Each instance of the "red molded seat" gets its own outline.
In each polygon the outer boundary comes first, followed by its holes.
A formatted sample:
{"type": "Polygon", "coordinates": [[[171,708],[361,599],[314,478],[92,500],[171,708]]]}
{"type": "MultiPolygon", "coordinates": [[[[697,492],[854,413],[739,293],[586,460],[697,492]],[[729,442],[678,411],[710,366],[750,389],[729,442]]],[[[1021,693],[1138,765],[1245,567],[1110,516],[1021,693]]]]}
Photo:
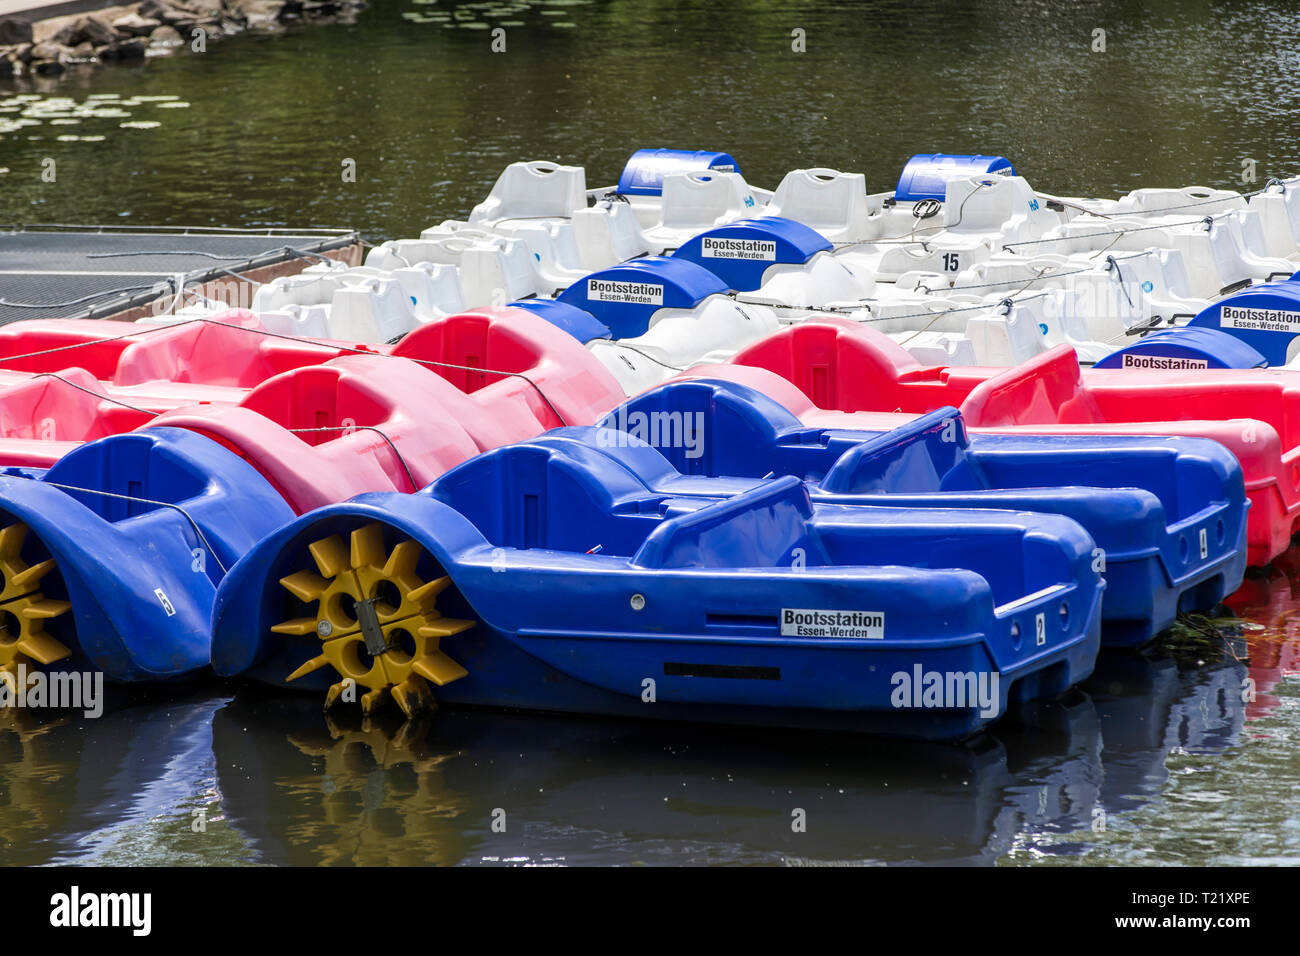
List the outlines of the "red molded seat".
{"type": "Polygon", "coordinates": [[[347,353],[340,345],[308,340],[292,340],[260,334],[260,325],[253,313],[243,310],[233,310],[208,321],[185,323],[152,332],[129,343],[121,354],[112,381],[118,386],[131,386],[154,382],[251,388],[282,372],[309,365],[315,365],[347,353]]]}
{"type": "Polygon", "coordinates": [[[138,333],[142,327],[134,323],[103,320],[36,319],[16,321],[0,328],[0,370],[7,372],[51,372],[73,367],[84,369],[94,378],[107,381],[114,377],[122,353],[131,346],[133,340],[116,337],[138,333]]]}
{"type": "Polygon", "coordinates": [[[920,413],[945,404],[957,405],[994,370],[982,368],[926,367],[919,364],[906,350],[881,333],[848,319],[828,318],[817,322],[792,325],[736,353],[730,363],[768,369],[791,381],[819,408],[849,411],[894,411],[920,413]]]}
{"type": "Polygon", "coordinates": [[[149,421],[152,415],[130,409],[96,396],[101,384],[88,372],[80,369],[66,369],[58,375],[38,375],[0,387],[0,466],[48,467],[80,443],[131,430],[149,421]]]}
{"type": "Polygon", "coordinates": [[[290,340],[265,334],[255,315],[247,310],[232,310],[213,317],[165,326],[98,320],[31,320],[12,323],[0,329],[0,382],[13,381],[27,374],[80,368],[101,382],[97,391],[156,412],[200,402],[232,404],[240,401],[249,389],[282,371],[320,363],[352,351],[352,346],[308,340],[290,340]]]}
{"type": "Polygon", "coordinates": [[[271,379],[251,391],[238,406],[194,406],[165,413],[154,420],[153,425],[186,427],[216,440],[256,466],[299,513],[369,491],[414,491],[479,450],[444,400],[449,393],[461,394],[436,375],[418,364],[380,356],[346,356],[321,365],[297,369],[271,379]]]}
{"type": "Polygon", "coordinates": [[[487,412],[492,431],[480,432],[482,418],[463,422],[483,450],[531,437],[555,426],[592,424],[626,399],[619,384],[597,358],[577,339],[531,312],[513,308],[489,308],[443,317],[409,333],[392,350],[392,354],[421,361],[487,412]]]}
{"type": "Polygon", "coordinates": [[[191,428],[222,443],[256,466],[300,513],[368,491],[413,491],[481,451],[528,438],[561,424],[591,424],[622,401],[623,393],[611,375],[581,343],[533,314],[518,309],[489,309],[440,318],[409,334],[387,356],[350,355],[284,373],[253,389],[237,407],[195,406],[162,414],[154,424],[191,428]]]}

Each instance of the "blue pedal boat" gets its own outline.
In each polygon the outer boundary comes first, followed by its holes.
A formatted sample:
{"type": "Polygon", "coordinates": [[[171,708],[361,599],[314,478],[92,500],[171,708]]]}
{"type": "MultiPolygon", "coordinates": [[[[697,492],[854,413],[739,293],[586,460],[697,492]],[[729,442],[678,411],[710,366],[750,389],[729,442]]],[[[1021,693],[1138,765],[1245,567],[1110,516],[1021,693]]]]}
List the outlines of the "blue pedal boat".
{"type": "MultiPolygon", "coordinates": [[[[1225,447],[1205,438],[983,435],[970,439],[958,410],[944,407],[891,431],[880,433],[807,427],[768,397],[737,383],[709,380],[672,382],[641,394],[610,414],[601,424],[651,443],[683,474],[758,478],[789,474],[807,481],[813,502],[921,507],[1002,508],[1065,515],[1081,523],[1098,543],[1097,569],[1105,578],[1103,645],[1137,647],[1173,623],[1178,613],[1211,609],[1240,586],[1246,565],[1247,500],[1241,466],[1225,447]]],[[[682,483],[656,484],[658,489],[683,494],[682,483]]]]}
{"type": "Polygon", "coordinates": [[[107,680],[118,682],[162,681],[190,676],[209,667],[211,607],[224,571],[260,539],[295,516],[283,499],[251,465],[211,440],[183,429],[154,428],[97,440],[74,449],[47,470],[9,468],[0,475],[0,671],[12,673],[102,671],[107,680]]]}
{"type": "MultiPolygon", "coordinates": [[[[220,587],[213,613],[213,666],[216,673],[326,692],[326,705],[357,698],[368,713],[391,695],[408,715],[442,703],[858,732],[955,740],[978,731],[1016,702],[1057,695],[1092,671],[1098,649],[1103,581],[1092,569],[1094,541],[1076,522],[1055,515],[813,504],[803,481],[789,475],[760,483],[712,480],[725,497],[672,496],[655,489],[607,449],[559,435],[501,448],[473,458],[415,494],[373,493],[311,512],[269,536],[235,565],[220,587]]],[[[653,448],[635,449],[672,470],[653,448]]]]}

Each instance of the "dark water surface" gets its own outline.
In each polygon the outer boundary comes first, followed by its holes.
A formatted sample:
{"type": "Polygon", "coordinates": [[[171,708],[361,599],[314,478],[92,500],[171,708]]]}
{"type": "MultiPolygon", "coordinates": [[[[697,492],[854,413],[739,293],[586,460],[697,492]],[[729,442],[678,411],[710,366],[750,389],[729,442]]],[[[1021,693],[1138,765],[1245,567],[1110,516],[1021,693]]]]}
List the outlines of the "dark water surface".
{"type": "Polygon", "coordinates": [[[841,3],[633,1],[418,5],[411,0],[380,0],[353,26],[314,27],[275,37],[247,36],[210,45],[207,54],[170,56],[31,85],[0,81],[0,89],[62,97],[177,95],[189,108],[129,105],[126,117],[86,117],[78,124],[28,126],[0,136],[0,220],[203,225],[346,225],[379,239],[410,235],[447,217],[463,217],[509,161],[548,158],[587,165],[590,186],[612,183],[633,148],[653,144],[730,150],[752,183],[773,188],[789,168],[823,165],[865,172],[871,191],[891,189],[907,156],[928,150],[1008,155],[1037,188],[1069,195],[1109,195],[1139,186],[1239,185],[1243,159],[1255,159],[1259,177],[1300,172],[1300,15],[1293,4],[1229,2],[1025,2],[1021,0],[841,3]],[[446,14],[479,15],[479,29],[410,22],[402,14],[446,14]],[[489,24],[508,23],[506,53],[492,54],[489,24]],[[57,161],[57,182],[41,182],[42,159],[57,161]],[[343,159],[357,161],[357,183],[342,182],[343,159]],[[1106,30],[1106,53],[1091,52],[1095,29],[1106,30]],[[807,53],[791,52],[795,29],[805,31],[807,53]],[[60,136],[105,136],[103,142],[59,142],[60,136]],[[123,122],[159,122],[154,129],[121,128],[123,122]]]}
{"type": "MultiPolygon", "coordinates": [[[[664,145],[731,150],[752,182],[773,188],[787,169],[816,164],[865,171],[872,191],[891,188],[906,157],[921,150],[1007,154],[1036,187],[1065,194],[1111,195],[1138,186],[1240,186],[1243,159],[1256,159],[1259,177],[1300,173],[1300,15],[1291,5],[1195,2],[678,3],[649,1],[457,4],[381,0],[355,24],[214,43],[207,52],[94,70],[56,82],[0,84],[0,221],[207,225],[354,225],[373,240],[410,235],[445,218],[463,217],[510,160],[550,158],[587,165],[590,186],[610,184],[635,146],[664,145]],[[507,23],[507,53],[491,54],[489,25],[507,23]],[[807,53],[791,52],[793,29],[806,30],[807,53]],[[356,160],[357,182],[341,181],[342,160],[356,160]],[[1106,30],[1106,53],[1091,53],[1094,29],[1106,30]],[[41,182],[44,159],[56,164],[56,182],[41,182]],[[473,26],[443,25],[454,8],[473,26]]],[[[1168,639],[1146,654],[1106,654],[1082,691],[1019,716],[965,748],[455,710],[418,724],[320,713],[319,702],[215,684],[117,701],[101,719],[0,711],[0,862],[581,864],[880,862],[1213,863],[1300,862],[1300,633],[1291,621],[1300,584],[1281,571],[1252,582],[1242,613],[1265,626],[1240,638],[1168,639]],[[807,811],[807,832],[791,832],[793,810],[807,811]]]]}

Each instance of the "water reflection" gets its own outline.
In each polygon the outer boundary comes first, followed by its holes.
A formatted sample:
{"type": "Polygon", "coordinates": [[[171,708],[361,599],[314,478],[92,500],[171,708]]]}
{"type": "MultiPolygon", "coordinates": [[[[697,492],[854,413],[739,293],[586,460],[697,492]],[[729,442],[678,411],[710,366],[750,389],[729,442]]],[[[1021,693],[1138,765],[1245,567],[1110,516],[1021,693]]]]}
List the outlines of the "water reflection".
{"type": "MultiPolygon", "coordinates": [[[[1058,702],[1027,707],[963,748],[842,737],[452,709],[413,725],[388,714],[367,719],[345,711],[326,717],[316,699],[217,685],[162,700],[118,700],[100,720],[5,712],[0,727],[0,862],[173,862],[298,864],[838,864],[1090,861],[1098,851],[1123,858],[1137,837],[1123,820],[1169,798],[1171,763],[1184,754],[1218,761],[1241,745],[1249,721],[1276,718],[1285,671],[1300,657],[1300,638],[1289,628],[1274,641],[1251,644],[1258,663],[1237,662],[1228,643],[1181,653],[1106,654],[1087,685],[1058,702]],[[1242,701],[1247,674],[1260,690],[1254,703],[1242,701]],[[807,820],[804,833],[791,827],[799,810],[807,820]]],[[[1271,589],[1261,619],[1285,619],[1291,607],[1289,585],[1271,589]]],[[[1234,799],[1249,805],[1255,781],[1237,779],[1234,799]]]]}
{"type": "Polygon", "coordinates": [[[212,718],[229,697],[206,692],[140,700],[119,692],[113,693],[101,718],[0,708],[0,864],[35,864],[49,862],[106,863],[198,863],[207,856],[203,846],[186,846],[177,836],[188,831],[193,812],[216,806],[212,718]]]}
{"type": "Polygon", "coordinates": [[[1279,559],[1268,572],[1253,572],[1230,602],[1235,612],[1259,625],[1246,634],[1250,651],[1250,676],[1253,682],[1254,699],[1247,707],[1248,716],[1252,719],[1268,715],[1295,697],[1279,697],[1275,691],[1286,681],[1300,676],[1300,589],[1300,549],[1294,548],[1279,559]]]}

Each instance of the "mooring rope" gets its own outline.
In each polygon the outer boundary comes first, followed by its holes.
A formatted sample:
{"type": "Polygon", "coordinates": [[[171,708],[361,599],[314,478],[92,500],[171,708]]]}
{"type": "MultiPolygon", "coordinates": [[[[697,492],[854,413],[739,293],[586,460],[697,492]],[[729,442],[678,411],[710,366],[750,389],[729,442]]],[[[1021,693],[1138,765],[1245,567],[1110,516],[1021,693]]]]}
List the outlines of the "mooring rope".
{"type": "Polygon", "coordinates": [[[339,431],[349,432],[359,430],[373,431],[384,439],[403,468],[412,487],[413,491],[417,491],[422,487],[416,480],[407,463],[395,444],[389,436],[379,428],[374,426],[356,424],[344,426],[324,426],[308,428],[292,428],[287,430],[292,433],[305,433],[339,431]]]}
{"type": "Polygon", "coordinates": [[[27,475],[20,476],[28,480],[37,481],[62,490],[79,492],[174,509],[182,514],[193,528],[199,541],[216,562],[224,578],[228,570],[194,518],[182,507],[174,503],[105,491],[101,489],[88,488],[53,482],[27,475]]]}

